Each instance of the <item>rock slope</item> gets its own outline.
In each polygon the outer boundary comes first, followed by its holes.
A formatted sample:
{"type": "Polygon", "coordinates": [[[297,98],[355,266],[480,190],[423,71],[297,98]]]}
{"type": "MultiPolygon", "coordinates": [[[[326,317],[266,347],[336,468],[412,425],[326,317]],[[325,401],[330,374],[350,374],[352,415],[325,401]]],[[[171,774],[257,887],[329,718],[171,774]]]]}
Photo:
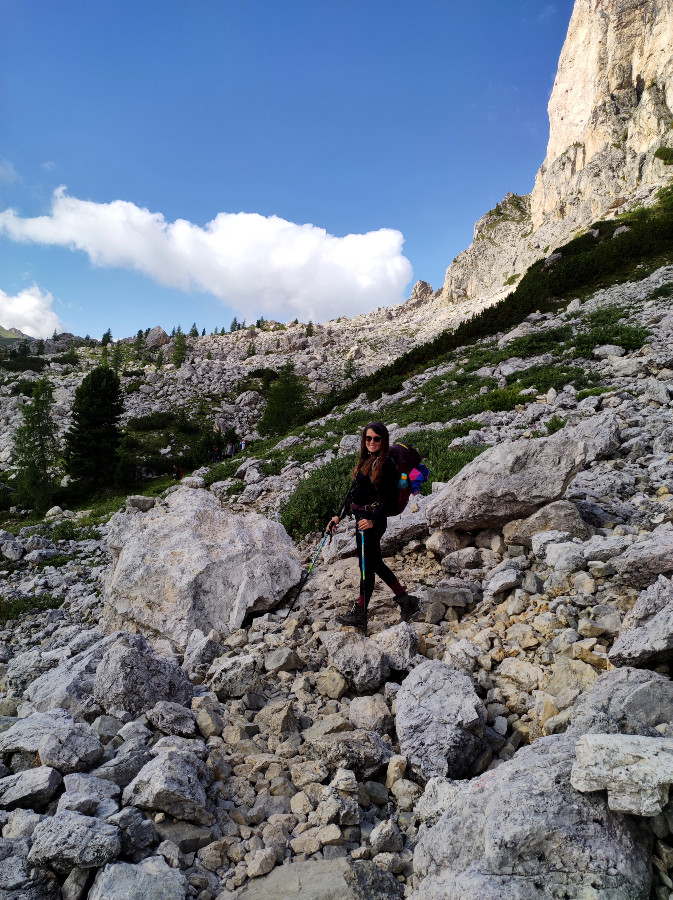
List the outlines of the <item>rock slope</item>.
{"type": "MultiPolygon", "coordinates": [[[[37,607],[5,623],[0,635],[0,824],[1,889],[12,898],[195,897],[203,900],[285,896],[324,900],[338,887],[343,897],[477,898],[630,898],[669,897],[673,863],[673,817],[668,800],[673,748],[673,686],[671,670],[673,583],[673,306],[665,288],[673,274],[668,266],[639,281],[607,289],[557,315],[535,316],[497,342],[505,349],[519,333],[545,333],[611,304],[630,309],[631,320],[651,328],[647,344],[637,351],[601,346],[573,364],[600,377],[600,387],[583,398],[573,386],[525,394],[514,409],[471,416],[474,429],[454,445],[492,447],[389,524],[388,563],[421,601],[420,618],[407,625],[383,585],[373,595],[369,637],[335,627],[334,614],[350,604],[358,586],[351,532],[335,541],[307,584],[292,615],[274,610],[231,617],[238,584],[263,577],[264,556],[227,566],[228,530],[263,529],[280,559],[294,555],[280,526],[249,512],[263,507],[274,514],[289,485],[353,444],[338,418],[359,410],[387,418],[420,408],[433,383],[448,386],[472,355],[487,360],[493,341],[458,350],[452,361],[407,382],[401,396],[382,398],[373,412],[364,397],[312,426],[333,432],[332,445],[309,463],[288,462],[284,478],[265,476],[252,458],[240,466],[244,492],[231,495],[216,482],[208,493],[197,474],[156,502],[137,497],[98,533],[82,532],[75,517],[0,534],[3,597],[37,607]],[[212,576],[206,591],[185,569],[181,546],[212,576]],[[163,574],[155,587],[143,574],[154,560],[163,574]],[[133,596],[125,615],[109,616],[115,604],[133,596]],[[123,591],[114,586],[123,553],[123,591]],[[146,617],[163,595],[161,616],[146,617]],[[552,417],[564,427],[547,435],[552,417]]],[[[526,372],[538,358],[499,358],[475,374],[489,391],[506,372],[526,372]]],[[[269,602],[284,602],[282,585],[269,602]]],[[[423,425],[441,431],[444,420],[423,425]]]]}

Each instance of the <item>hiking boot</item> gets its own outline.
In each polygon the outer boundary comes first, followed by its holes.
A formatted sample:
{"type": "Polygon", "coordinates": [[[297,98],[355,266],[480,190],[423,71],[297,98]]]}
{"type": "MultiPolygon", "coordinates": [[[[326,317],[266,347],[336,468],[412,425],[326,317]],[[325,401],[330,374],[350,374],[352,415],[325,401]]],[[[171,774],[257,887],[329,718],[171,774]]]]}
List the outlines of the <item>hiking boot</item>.
{"type": "Polygon", "coordinates": [[[355,627],[366,632],[367,628],[367,615],[365,607],[359,605],[356,600],[348,613],[336,617],[336,621],[342,625],[355,627]]]}
{"type": "Polygon", "coordinates": [[[396,601],[400,607],[402,621],[406,622],[410,622],[415,616],[418,613],[420,605],[417,597],[405,593],[396,598],[396,601]]]}

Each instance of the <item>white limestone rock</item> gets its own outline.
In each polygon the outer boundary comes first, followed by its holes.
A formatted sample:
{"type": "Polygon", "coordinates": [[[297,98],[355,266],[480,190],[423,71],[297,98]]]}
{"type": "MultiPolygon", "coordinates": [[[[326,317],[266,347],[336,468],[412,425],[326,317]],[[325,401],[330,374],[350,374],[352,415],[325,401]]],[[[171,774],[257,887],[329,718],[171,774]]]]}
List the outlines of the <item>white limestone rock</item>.
{"type": "Polygon", "coordinates": [[[607,798],[610,809],[616,812],[649,817],[659,814],[668,802],[669,788],[673,778],[673,739],[620,734],[616,735],[588,734],[580,738],[576,746],[576,762],[572,765],[571,784],[575,789],[584,793],[607,789],[607,798]]]}
{"type": "Polygon", "coordinates": [[[198,628],[204,633],[237,629],[248,612],[271,609],[300,579],[301,569],[294,546],[282,526],[254,513],[239,515],[226,511],[212,493],[198,489],[179,489],[169,495],[165,504],[141,515],[119,513],[112,518],[108,531],[108,542],[113,552],[113,563],[105,583],[105,620],[108,627],[133,624],[154,639],[163,638],[180,651],[185,651],[191,632],[198,628]]]}

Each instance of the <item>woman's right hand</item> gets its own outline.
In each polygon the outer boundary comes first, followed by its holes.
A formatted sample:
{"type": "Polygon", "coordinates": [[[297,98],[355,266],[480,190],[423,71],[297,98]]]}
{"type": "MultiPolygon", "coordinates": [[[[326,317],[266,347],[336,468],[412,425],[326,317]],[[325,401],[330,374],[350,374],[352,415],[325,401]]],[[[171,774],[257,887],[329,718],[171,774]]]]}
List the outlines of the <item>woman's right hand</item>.
{"type": "Polygon", "coordinates": [[[330,535],[338,529],[338,525],[340,520],[338,516],[333,516],[330,520],[326,528],[326,533],[327,531],[330,535]]]}

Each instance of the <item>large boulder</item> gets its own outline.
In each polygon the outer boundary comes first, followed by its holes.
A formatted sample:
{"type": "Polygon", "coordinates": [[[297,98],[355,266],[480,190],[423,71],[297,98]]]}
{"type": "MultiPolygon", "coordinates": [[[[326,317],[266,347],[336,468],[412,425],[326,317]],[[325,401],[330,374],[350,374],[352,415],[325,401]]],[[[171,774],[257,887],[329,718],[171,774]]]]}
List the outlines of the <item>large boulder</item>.
{"type": "Polygon", "coordinates": [[[161,326],[156,326],[150,330],[145,338],[145,345],[148,350],[158,349],[168,343],[170,339],[168,335],[161,326]]]}
{"type": "Polygon", "coordinates": [[[209,771],[201,760],[193,753],[177,750],[170,750],[156,756],[154,760],[145,765],[129,785],[124,789],[123,798],[124,805],[131,805],[147,810],[164,812],[181,820],[186,820],[201,825],[211,825],[214,821],[214,816],[206,808],[206,788],[209,782],[209,771]]]}
{"type": "Polygon", "coordinates": [[[292,542],[282,526],[255,513],[240,515],[223,510],[219,501],[210,491],[181,488],[169,495],[165,503],[144,513],[135,511],[118,513],[111,520],[107,537],[114,559],[105,584],[105,622],[108,627],[127,627],[131,624],[155,639],[167,639],[174,648],[183,653],[193,630],[197,628],[207,635],[212,629],[221,632],[238,628],[248,612],[271,609],[300,580],[301,568],[292,542]]]}
{"type": "Polygon", "coordinates": [[[240,900],[326,900],[392,900],[404,897],[404,889],[391,873],[369,861],[354,861],[345,857],[331,860],[313,859],[287,866],[279,867],[267,875],[248,884],[240,895],[240,900]]]}
{"type": "Polygon", "coordinates": [[[59,886],[54,874],[47,868],[39,867],[28,861],[30,842],[26,837],[7,838],[0,839],[0,897],[4,900],[59,900],[62,896],[59,886]]]}
{"type": "Polygon", "coordinates": [[[120,637],[118,632],[105,637],[97,632],[90,632],[91,637],[96,638],[92,644],[33,681],[28,688],[26,694],[34,710],[43,711],[65,709],[75,718],[84,718],[92,722],[101,712],[93,696],[93,689],[96,670],[106,651],[120,637]]]}
{"type": "Polygon", "coordinates": [[[646,670],[625,667],[605,673],[597,678],[586,692],[579,697],[572,710],[572,721],[567,733],[577,736],[589,733],[600,733],[605,734],[622,733],[656,735],[656,725],[673,723],[673,682],[667,676],[646,670]]]}
{"type": "Polygon", "coordinates": [[[537,533],[549,531],[560,531],[568,533],[572,537],[584,539],[589,536],[589,530],[575,505],[567,500],[560,500],[543,507],[527,519],[513,521],[507,524],[502,531],[506,544],[517,544],[531,547],[531,538],[537,533]]]}
{"type": "Polygon", "coordinates": [[[357,634],[335,631],[321,634],[321,638],[328,654],[328,664],[341,673],[348,681],[356,692],[360,693],[376,690],[387,678],[390,670],[383,651],[375,642],[357,634]]]}
{"type": "Polygon", "coordinates": [[[626,579],[630,586],[645,588],[654,582],[660,574],[673,574],[673,524],[668,522],[658,526],[651,532],[638,539],[619,557],[614,560],[616,571],[626,579]]]}
{"type": "Polygon", "coordinates": [[[640,594],[635,604],[624,618],[618,636],[609,653],[609,658],[612,663],[619,666],[627,665],[638,666],[657,665],[670,660],[673,655],[673,580],[660,575],[656,582],[640,594]]]}
{"type": "Polygon", "coordinates": [[[184,900],[187,890],[186,876],[178,870],[170,868],[161,856],[152,856],[135,865],[123,862],[109,864],[98,871],[92,888],[88,896],[88,900],[184,900]]]}
{"type": "Polygon", "coordinates": [[[96,700],[107,713],[123,710],[136,717],[153,708],[158,701],[166,701],[189,704],[193,694],[193,687],[175,659],[154,655],[143,635],[122,634],[114,644],[106,651],[97,668],[95,677],[94,694],[96,700]]]}
{"type": "Polygon", "coordinates": [[[462,469],[438,494],[433,496],[427,508],[427,519],[431,527],[464,531],[502,526],[515,519],[529,517],[541,507],[561,498],[571,481],[584,465],[614,450],[618,445],[618,430],[614,414],[610,412],[587,419],[574,428],[565,428],[550,437],[496,444],[462,469]]]}
{"type": "Polygon", "coordinates": [[[412,896],[414,900],[560,900],[570,897],[598,900],[648,900],[651,883],[650,865],[651,837],[641,820],[611,812],[602,794],[577,794],[570,784],[570,774],[575,758],[576,738],[563,735],[541,738],[517,753],[511,760],[460,787],[435,825],[420,835],[414,857],[414,872],[425,878],[412,896]]]}
{"type": "Polygon", "coordinates": [[[32,847],[28,857],[29,861],[35,864],[45,864],[59,872],[68,872],[74,868],[97,868],[114,859],[119,855],[121,848],[121,840],[119,828],[105,823],[94,817],[82,815],[73,811],[67,810],[58,812],[52,817],[46,817],[36,827],[32,837],[32,847]]]}
{"type": "Polygon", "coordinates": [[[396,699],[396,726],[402,754],[406,756],[413,772],[424,781],[434,776],[463,777],[484,748],[483,738],[486,713],[484,705],[476,693],[472,678],[439,661],[426,661],[417,667],[402,683],[396,699]]]}

